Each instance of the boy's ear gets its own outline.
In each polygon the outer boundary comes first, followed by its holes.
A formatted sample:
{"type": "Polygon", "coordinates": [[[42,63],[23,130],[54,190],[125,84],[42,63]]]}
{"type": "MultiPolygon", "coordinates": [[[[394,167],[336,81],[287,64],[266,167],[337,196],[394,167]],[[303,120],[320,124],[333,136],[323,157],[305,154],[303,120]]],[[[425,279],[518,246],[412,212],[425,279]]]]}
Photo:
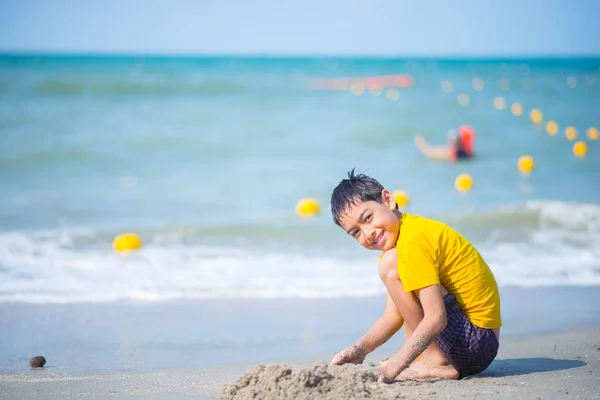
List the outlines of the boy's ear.
{"type": "Polygon", "coordinates": [[[383,188],[382,193],[382,199],[384,204],[391,210],[395,210],[397,207],[395,198],[389,190],[383,188]]]}

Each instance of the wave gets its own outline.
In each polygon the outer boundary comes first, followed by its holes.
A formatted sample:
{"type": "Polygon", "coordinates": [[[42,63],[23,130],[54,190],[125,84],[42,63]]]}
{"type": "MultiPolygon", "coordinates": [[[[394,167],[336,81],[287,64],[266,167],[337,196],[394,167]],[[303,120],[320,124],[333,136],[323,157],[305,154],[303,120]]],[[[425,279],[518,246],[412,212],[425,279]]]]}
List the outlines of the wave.
{"type": "MultiPolygon", "coordinates": [[[[147,245],[140,251],[129,254],[115,254],[111,248],[111,233],[87,229],[71,229],[30,232],[14,231],[0,233],[0,301],[45,303],[108,302],[123,300],[148,301],[207,298],[318,298],[370,296],[382,294],[384,289],[377,276],[376,254],[348,247],[335,252],[315,250],[317,246],[335,246],[337,236],[327,229],[305,225],[300,228],[291,224],[277,228],[256,226],[174,226],[140,231],[147,245]]],[[[472,240],[489,264],[501,286],[513,285],[524,286],[600,285],[600,245],[597,240],[600,220],[600,205],[540,201],[530,202],[480,214],[475,213],[450,217],[465,228],[469,238],[484,226],[487,233],[472,240]]]]}
{"type": "Polygon", "coordinates": [[[455,224],[467,229],[485,228],[490,229],[506,228],[513,229],[563,229],[571,232],[594,233],[600,233],[600,205],[591,203],[581,203],[540,200],[532,200],[524,203],[505,206],[495,210],[484,212],[456,214],[443,217],[445,221],[451,224],[455,224]]]}
{"type": "Polygon", "coordinates": [[[457,224],[464,227],[466,231],[479,234],[480,251],[498,276],[501,284],[523,286],[592,285],[600,285],[600,244],[597,239],[600,235],[600,206],[596,204],[582,203],[569,203],[557,201],[529,201],[524,204],[510,206],[489,213],[469,215],[457,224]]]}
{"type": "MultiPolygon", "coordinates": [[[[593,246],[600,231],[600,205],[589,203],[575,203],[556,201],[529,201],[524,203],[507,206],[488,211],[438,215],[430,216],[446,223],[477,242],[494,244],[494,237],[503,232],[508,239],[520,239],[517,233],[522,232],[529,237],[539,233],[559,235],[571,240],[575,238],[589,239],[588,245],[593,246]]],[[[259,244],[277,243],[286,248],[295,243],[300,247],[319,245],[326,247],[347,243],[346,239],[340,240],[341,231],[334,225],[322,220],[309,223],[295,218],[291,215],[281,215],[277,214],[267,221],[223,224],[217,223],[190,225],[163,225],[155,227],[142,226],[136,231],[156,244],[161,246],[176,245],[192,245],[208,241],[218,242],[226,239],[233,240],[236,246],[255,246],[259,244]]],[[[117,232],[96,232],[92,235],[77,235],[75,230],[69,233],[75,247],[83,249],[97,245],[106,245],[117,232]]]]}

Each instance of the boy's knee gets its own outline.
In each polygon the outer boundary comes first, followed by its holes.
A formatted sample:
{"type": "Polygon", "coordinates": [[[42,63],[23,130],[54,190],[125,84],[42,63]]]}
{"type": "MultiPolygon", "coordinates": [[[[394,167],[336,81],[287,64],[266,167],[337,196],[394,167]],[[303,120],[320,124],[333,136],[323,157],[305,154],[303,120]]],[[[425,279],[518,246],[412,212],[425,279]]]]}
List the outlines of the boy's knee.
{"type": "Polygon", "coordinates": [[[397,271],[393,269],[387,269],[383,271],[380,271],[380,277],[382,281],[402,286],[402,283],[397,271]]]}
{"type": "Polygon", "coordinates": [[[379,274],[381,279],[385,281],[385,280],[394,278],[399,280],[398,267],[398,263],[397,252],[393,249],[385,252],[380,260],[379,267],[379,274]]]}

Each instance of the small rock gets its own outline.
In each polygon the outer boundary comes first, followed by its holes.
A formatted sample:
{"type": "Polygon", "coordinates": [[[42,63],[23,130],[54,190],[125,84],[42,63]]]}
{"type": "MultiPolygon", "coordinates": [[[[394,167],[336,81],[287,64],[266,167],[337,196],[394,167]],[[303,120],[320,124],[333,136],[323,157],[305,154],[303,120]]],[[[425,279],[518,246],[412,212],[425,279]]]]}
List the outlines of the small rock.
{"type": "Polygon", "coordinates": [[[45,365],[46,361],[46,359],[42,356],[35,356],[29,361],[29,365],[33,368],[41,368],[45,365]]]}

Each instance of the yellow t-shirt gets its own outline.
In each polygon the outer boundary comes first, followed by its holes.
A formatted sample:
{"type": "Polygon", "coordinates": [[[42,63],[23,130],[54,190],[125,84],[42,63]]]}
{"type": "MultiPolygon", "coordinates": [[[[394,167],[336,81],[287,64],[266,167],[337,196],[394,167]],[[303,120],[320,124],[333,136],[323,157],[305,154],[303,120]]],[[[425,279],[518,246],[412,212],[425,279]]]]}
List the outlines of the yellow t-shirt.
{"type": "Polygon", "coordinates": [[[435,284],[441,284],[454,296],[466,315],[475,326],[492,329],[501,327],[500,299],[498,287],[492,271],[472,244],[460,234],[448,226],[440,222],[404,213],[396,247],[398,255],[398,273],[406,292],[417,290],[435,284]]]}

